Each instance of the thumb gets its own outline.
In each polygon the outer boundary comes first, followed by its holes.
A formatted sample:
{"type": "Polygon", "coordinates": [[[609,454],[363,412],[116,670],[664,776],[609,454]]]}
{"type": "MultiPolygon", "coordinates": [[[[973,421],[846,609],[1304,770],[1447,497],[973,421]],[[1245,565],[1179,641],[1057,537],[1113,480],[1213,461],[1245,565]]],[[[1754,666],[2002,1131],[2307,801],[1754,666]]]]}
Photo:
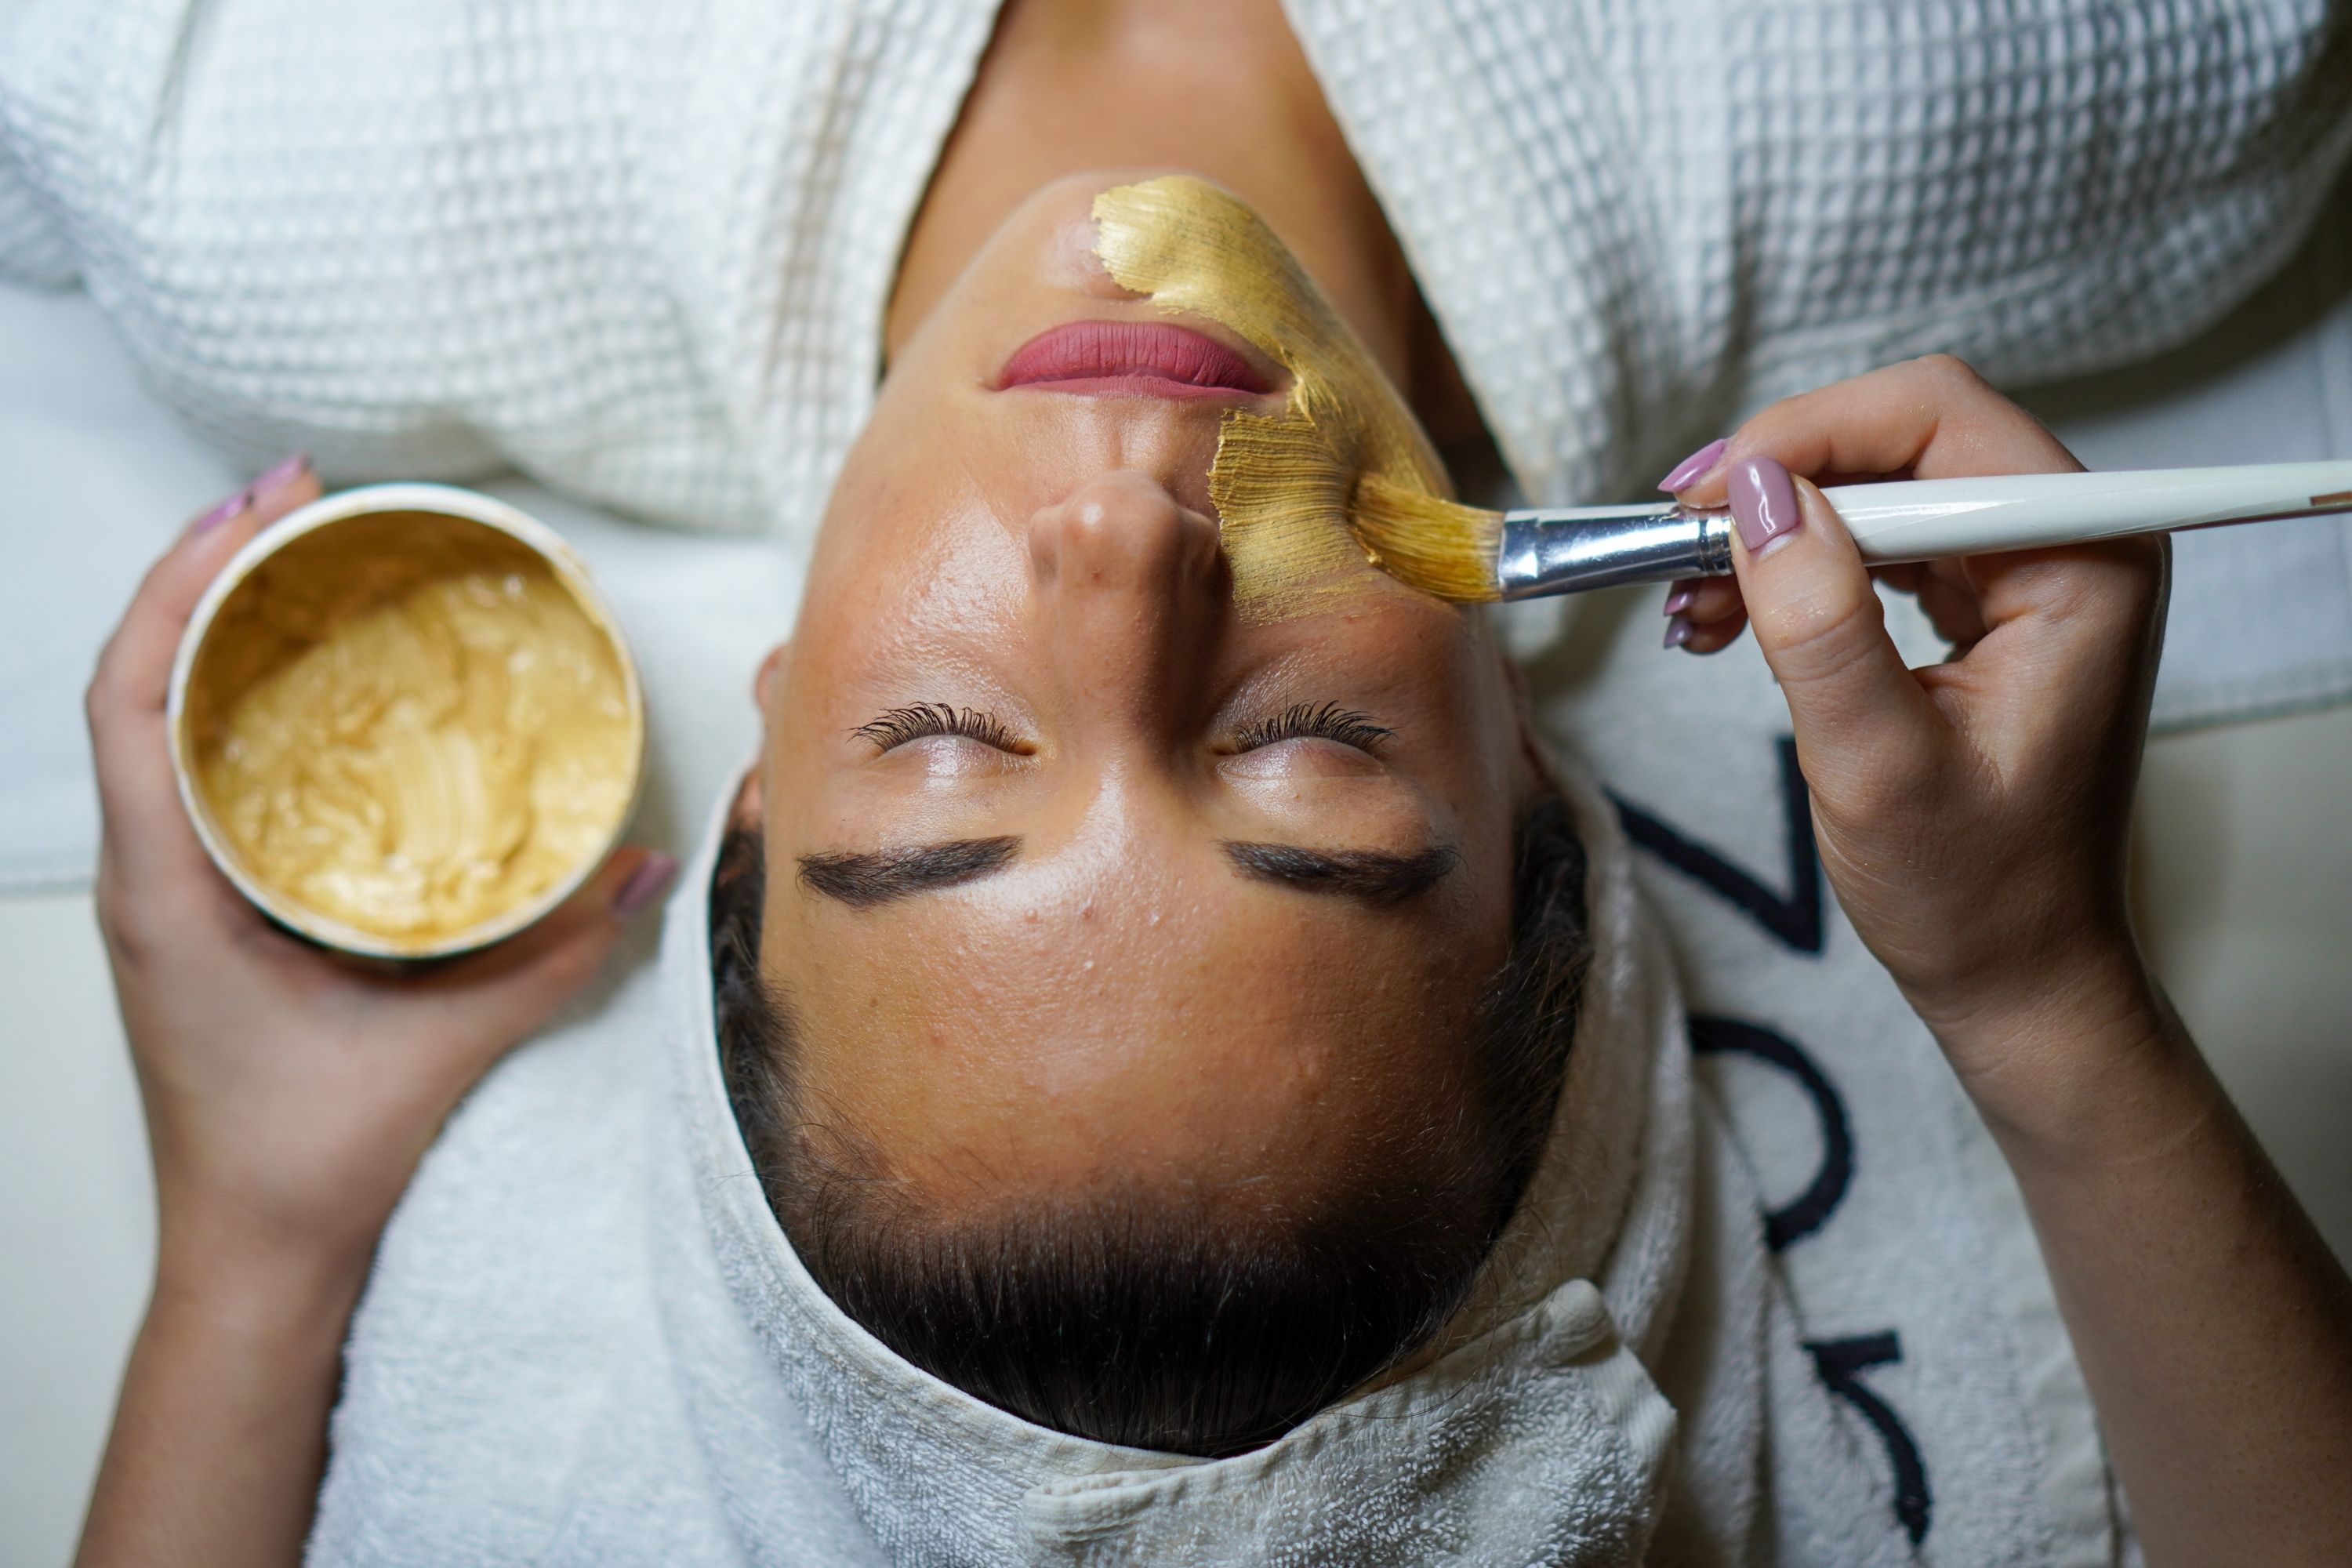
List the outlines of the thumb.
{"type": "Polygon", "coordinates": [[[488,1056],[499,1055],[534,1033],[593,979],[633,918],[653,905],[676,877],[678,862],[667,854],[630,846],[619,850],[563,904],[518,934],[485,951],[459,959],[424,980],[423,985],[447,1007],[451,1034],[459,1034],[488,1056]]]}
{"type": "Polygon", "coordinates": [[[1932,701],[1907,668],[1885,629],[1883,607],[1851,536],[1820,491],[1769,457],[1753,456],[1736,462],[1729,476],[1729,500],[1735,521],[1734,564],[1755,637],[1789,704],[1797,743],[1810,776],[1816,765],[1874,775],[1923,752],[1937,727],[1932,701]]]}

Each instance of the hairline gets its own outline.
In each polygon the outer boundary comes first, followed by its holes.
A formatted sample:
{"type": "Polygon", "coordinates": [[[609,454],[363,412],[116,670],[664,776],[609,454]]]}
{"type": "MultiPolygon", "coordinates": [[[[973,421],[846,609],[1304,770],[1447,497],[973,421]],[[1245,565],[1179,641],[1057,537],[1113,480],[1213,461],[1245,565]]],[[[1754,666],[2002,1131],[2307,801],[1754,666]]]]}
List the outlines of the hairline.
{"type": "MultiPolygon", "coordinates": [[[[1317,1310],[1341,1283],[1360,1296],[1366,1247],[1427,1286],[1422,1297],[1372,1294],[1365,1310],[1390,1312],[1361,1328],[1381,1356],[1343,1368],[1295,1410],[1242,1445],[1267,1439],[1427,1342],[1469,1292],[1479,1266],[1518,1205],[1549,1135],[1573,1035],[1577,994],[1589,962],[1582,851],[1558,795],[1546,795],[1515,829],[1512,948],[1474,1024],[1467,1119],[1491,1134],[1483,1147],[1457,1149],[1468,1175],[1444,1194],[1446,1203],[1483,1191],[1470,1249],[1445,1247],[1448,1237],[1470,1234],[1465,1223],[1428,1224],[1431,1204],[1410,1215],[1394,1205],[1409,1183],[1351,1181],[1343,1190],[1371,1204],[1352,1233],[1345,1204],[1247,1226],[1178,1224],[1183,1205],[1130,1182],[1096,1190],[1075,1202],[1064,1194],[991,1205],[985,1216],[939,1207],[882,1173],[877,1152],[849,1127],[826,1127],[822,1150],[803,1115],[791,998],[759,972],[757,931],[719,921],[722,889],[747,872],[763,885],[765,867],[757,830],[731,829],[711,883],[714,994],[723,1070],[739,1128],[772,1211],[818,1282],[851,1317],[914,1364],[1029,1420],[1103,1440],[1198,1453],[1234,1452],[1234,1432],[1094,1430],[1101,1403],[1091,1383],[1079,1415],[1034,1408],[973,1384],[979,1354],[959,1341],[943,1366],[925,1362],[919,1342],[941,1316],[971,1309],[971,1297],[940,1307],[938,1289],[992,1279],[992,1301],[1046,1255],[1033,1249],[1090,1236],[1180,1248],[1179,1289],[1192,1268],[1256,1270],[1260,1282],[1318,1284],[1317,1310]],[[844,1268],[879,1262],[891,1290],[877,1303],[843,1288],[844,1268]],[[932,1290],[908,1321],[887,1322],[907,1283],[932,1290]],[[1356,1250],[1329,1248],[1334,1235],[1356,1250]],[[1413,1299],[1423,1307],[1396,1320],[1413,1299]]],[[[1058,1331],[1042,1367],[1012,1359],[1015,1385],[1069,1378],[1071,1352],[1058,1331]]],[[[1308,1358],[1339,1353],[1309,1333],[1297,1342],[1308,1358]]],[[[1197,1374],[1219,1388],[1225,1366],[1211,1358],[1197,1374]]],[[[1148,1378],[1133,1391],[1143,1417],[1154,1408],[1148,1378]]],[[[1169,1260],[1146,1247],[1144,1274],[1169,1260]]],[[[1195,1395],[1160,1392],[1192,1409],[1195,1395]]],[[[1270,1385],[1293,1370],[1276,1365],[1270,1385]]],[[[1218,1353],[1233,1361],[1230,1337],[1218,1353]]]]}

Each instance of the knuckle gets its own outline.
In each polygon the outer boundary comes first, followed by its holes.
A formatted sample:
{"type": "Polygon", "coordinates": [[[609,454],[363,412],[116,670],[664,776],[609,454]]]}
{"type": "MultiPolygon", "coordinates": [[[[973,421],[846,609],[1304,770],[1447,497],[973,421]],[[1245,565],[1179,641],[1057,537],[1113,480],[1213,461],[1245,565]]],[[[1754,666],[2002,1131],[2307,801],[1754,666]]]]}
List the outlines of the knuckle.
{"type": "Polygon", "coordinates": [[[141,900],[121,887],[119,877],[101,875],[94,889],[93,906],[101,937],[116,962],[124,968],[133,970],[150,967],[156,962],[159,946],[157,927],[141,900]]]}
{"type": "Polygon", "coordinates": [[[114,675],[110,657],[102,656],[83,690],[83,707],[86,722],[93,731],[102,729],[110,720],[118,700],[118,678],[114,675]]]}
{"type": "Polygon", "coordinates": [[[138,707],[141,695],[123,666],[123,657],[115,645],[110,644],[101,653],[83,690],[84,716],[93,733],[110,725],[122,714],[138,707]]]}
{"type": "Polygon", "coordinates": [[[1933,381],[1951,389],[1971,391],[1981,389],[1989,384],[1972,365],[1958,356],[1948,353],[1937,353],[1918,357],[1911,363],[1921,373],[1933,381]]]}

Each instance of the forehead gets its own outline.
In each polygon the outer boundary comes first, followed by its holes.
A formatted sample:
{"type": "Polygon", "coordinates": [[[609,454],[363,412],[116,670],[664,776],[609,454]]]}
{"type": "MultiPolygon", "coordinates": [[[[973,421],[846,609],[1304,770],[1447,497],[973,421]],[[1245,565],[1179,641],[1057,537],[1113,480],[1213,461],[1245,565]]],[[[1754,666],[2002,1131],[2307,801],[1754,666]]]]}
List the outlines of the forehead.
{"type": "Polygon", "coordinates": [[[793,1002],[806,1079],[894,1159],[944,1169],[983,1156],[998,1173],[1048,1182],[1262,1169],[1339,1158],[1379,1140],[1415,1107],[1443,1097],[1502,943],[1465,941],[1458,927],[1423,910],[1368,910],[1246,882],[1206,866],[1195,873],[1146,865],[1076,881],[1040,868],[883,909],[835,915],[786,879],[771,880],[764,972],[793,1002]]]}

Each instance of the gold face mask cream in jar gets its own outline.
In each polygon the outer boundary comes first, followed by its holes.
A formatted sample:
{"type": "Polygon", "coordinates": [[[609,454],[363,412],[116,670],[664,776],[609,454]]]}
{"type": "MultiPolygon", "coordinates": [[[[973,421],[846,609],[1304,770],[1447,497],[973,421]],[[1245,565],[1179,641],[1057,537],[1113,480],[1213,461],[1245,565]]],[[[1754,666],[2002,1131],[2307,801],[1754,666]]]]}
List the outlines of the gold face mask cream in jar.
{"type": "Polygon", "coordinates": [[[321,499],[265,530],[229,562],[198,605],[178,650],[166,715],[180,791],[205,848],[234,885],[278,921],[326,946],[384,959],[428,959],[480,947],[513,933],[555,907],[593,872],[618,840],[635,800],[645,745],[642,696],[631,657],[610,612],[570,546],[544,525],[493,499],[446,486],[406,484],[365,487],[321,499]]]}

